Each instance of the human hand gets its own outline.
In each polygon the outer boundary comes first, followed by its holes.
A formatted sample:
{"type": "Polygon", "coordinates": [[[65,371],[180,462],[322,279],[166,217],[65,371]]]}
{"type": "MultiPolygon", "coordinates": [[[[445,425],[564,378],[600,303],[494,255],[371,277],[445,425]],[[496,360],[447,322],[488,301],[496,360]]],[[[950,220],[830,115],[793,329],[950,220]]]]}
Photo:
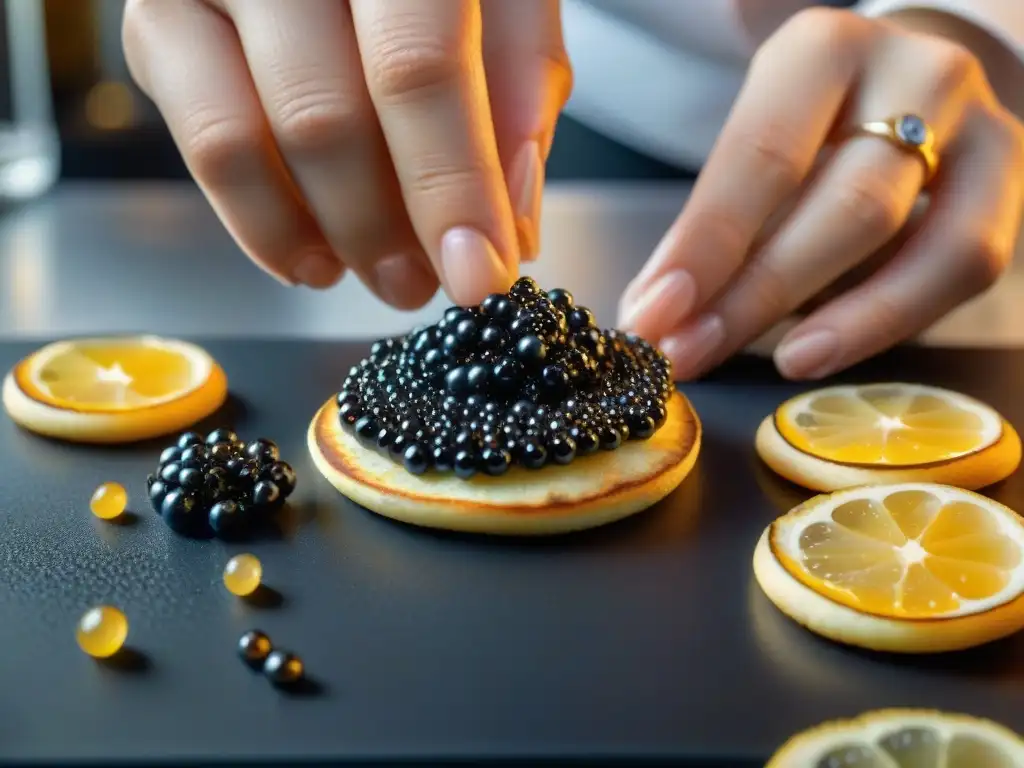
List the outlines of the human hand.
{"type": "Polygon", "coordinates": [[[453,302],[471,305],[491,292],[505,290],[518,275],[519,259],[535,257],[543,170],[558,115],[571,89],[571,75],[562,41],[558,0],[349,0],[128,0],[124,20],[124,48],[133,77],[161,111],[187,165],[223,223],[252,261],[283,282],[321,288],[334,284],[349,268],[385,302],[406,310],[424,305],[442,284],[453,302]]]}
{"type": "Polygon", "coordinates": [[[686,206],[622,299],[620,325],[659,342],[681,379],[697,377],[747,345],[842,277],[861,271],[863,280],[816,308],[784,337],[775,352],[776,366],[788,378],[815,379],[834,373],[921,331],[996,280],[1012,259],[1024,209],[1024,129],[994,96],[979,62],[967,49],[945,38],[920,34],[891,20],[871,20],[851,13],[818,8],[795,15],[757,52],[742,90],[686,206]],[[919,219],[908,226],[926,176],[923,158],[878,136],[847,136],[861,124],[909,113],[922,117],[932,129],[940,166],[928,189],[928,207],[919,219]]]}

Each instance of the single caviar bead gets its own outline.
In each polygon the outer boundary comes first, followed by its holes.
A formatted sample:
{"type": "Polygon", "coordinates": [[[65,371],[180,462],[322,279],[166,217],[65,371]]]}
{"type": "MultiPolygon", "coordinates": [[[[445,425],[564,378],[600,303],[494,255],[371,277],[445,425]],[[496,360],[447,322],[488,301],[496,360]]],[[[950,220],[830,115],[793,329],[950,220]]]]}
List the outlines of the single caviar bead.
{"type": "Polygon", "coordinates": [[[76,639],[81,649],[87,654],[95,658],[108,658],[117,653],[123,646],[128,634],[128,619],[119,609],[109,606],[98,606],[87,611],[80,620],[76,629],[76,639]]]}
{"type": "Polygon", "coordinates": [[[262,567],[260,561],[252,554],[240,554],[230,559],[224,571],[223,580],[226,588],[232,593],[239,596],[252,595],[260,585],[262,576],[262,567]]]}
{"type": "Polygon", "coordinates": [[[114,482],[108,482],[99,486],[94,492],[90,500],[90,508],[93,514],[100,519],[111,520],[122,515],[127,505],[127,492],[123,486],[114,482]]]}

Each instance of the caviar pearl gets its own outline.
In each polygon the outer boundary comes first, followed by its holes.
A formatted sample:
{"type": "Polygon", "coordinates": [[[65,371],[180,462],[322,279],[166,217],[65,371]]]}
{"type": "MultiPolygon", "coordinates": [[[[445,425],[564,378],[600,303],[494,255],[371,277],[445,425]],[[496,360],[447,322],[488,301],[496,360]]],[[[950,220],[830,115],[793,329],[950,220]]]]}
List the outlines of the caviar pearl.
{"type": "Polygon", "coordinates": [[[261,667],[272,651],[271,639],[264,633],[256,629],[245,632],[238,640],[238,652],[242,659],[248,664],[255,667],[261,667]]]}
{"type": "Polygon", "coordinates": [[[119,483],[108,482],[99,486],[94,492],[90,500],[90,509],[95,516],[104,520],[113,520],[122,515],[127,505],[127,492],[119,483]]]}
{"type": "Polygon", "coordinates": [[[99,606],[91,609],[84,614],[79,621],[76,630],[76,640],[82,651],[95,658],[109,658],[122,649],[128,634],[128,620],[122,611],[110,606],[99,606]]]}
{"type": "Polygon", "coordinates": [[[301,659],[296,655],[286,651],[271,651],[263,665],[263,671],[267,678],[275,685],[284,686],[292,685],[300,681],[304,675],[304,665],[301,659]]]}
{"type": "Polygon", "coordinates": [[[260,561],[252,554],[240,554],[231,558],[226,565],[223,576],[223,581],[226,588],[233,594],[244,597],[252,594],[260,587],[262,576],[262,567],[260,561]]]}

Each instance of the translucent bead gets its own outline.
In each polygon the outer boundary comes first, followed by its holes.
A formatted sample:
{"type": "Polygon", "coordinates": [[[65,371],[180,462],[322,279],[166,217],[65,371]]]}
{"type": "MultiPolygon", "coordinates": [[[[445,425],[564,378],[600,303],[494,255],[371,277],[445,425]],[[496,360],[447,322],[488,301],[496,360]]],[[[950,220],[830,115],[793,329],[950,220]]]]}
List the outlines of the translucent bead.
{"type": "Polygon", "coordinates": [[[76,639],[81,649],[87,654],[96,658],[107,658],[117,653],[123,646],[128,634],[128,621],[125,615],[116,608],[108,606],[99,606],[91,609],[82,616],[76,628],[76,639]]]}
{"type": "Polygon", "coordinates": [[[260,585],[262,576],[262,567],[260,561],[252,554],[240,554],[230,559],[225,568],[223,576],[225,587],[232,593],[239,596],[252,595],[260,585]]]}
{"type": "Polygon", "coordinates": [[[90,500],[90,508],[93,514],[100,519],[111,520],[120,516],[124,511],[127,505],[127,493],[122,485],[112,482],[108,482],[99,486],[94,492],[90,500]]]}

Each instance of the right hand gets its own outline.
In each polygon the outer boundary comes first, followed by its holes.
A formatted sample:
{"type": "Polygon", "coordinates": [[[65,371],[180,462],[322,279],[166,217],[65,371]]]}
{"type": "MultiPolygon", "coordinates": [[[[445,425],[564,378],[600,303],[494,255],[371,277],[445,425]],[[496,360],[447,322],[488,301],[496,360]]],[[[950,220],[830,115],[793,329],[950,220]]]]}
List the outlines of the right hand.
{"type": "Polygon", "coordinates": [[[452,302],[472,305],[491,292],[506,290],[518,275],[519,260],[536,257],[543,169],[558,116],[571,90],[571,74],[562,39],[558,0],[134,0],[127,0],[123,33],[126,58],[134,79],[159,108],[188,167],[227,229],[254,262],[282,282],[320,288],[331,286],[350,268],[382,300],[400,309],[415,309],[430,300],[440,281],[452,302]]]}

